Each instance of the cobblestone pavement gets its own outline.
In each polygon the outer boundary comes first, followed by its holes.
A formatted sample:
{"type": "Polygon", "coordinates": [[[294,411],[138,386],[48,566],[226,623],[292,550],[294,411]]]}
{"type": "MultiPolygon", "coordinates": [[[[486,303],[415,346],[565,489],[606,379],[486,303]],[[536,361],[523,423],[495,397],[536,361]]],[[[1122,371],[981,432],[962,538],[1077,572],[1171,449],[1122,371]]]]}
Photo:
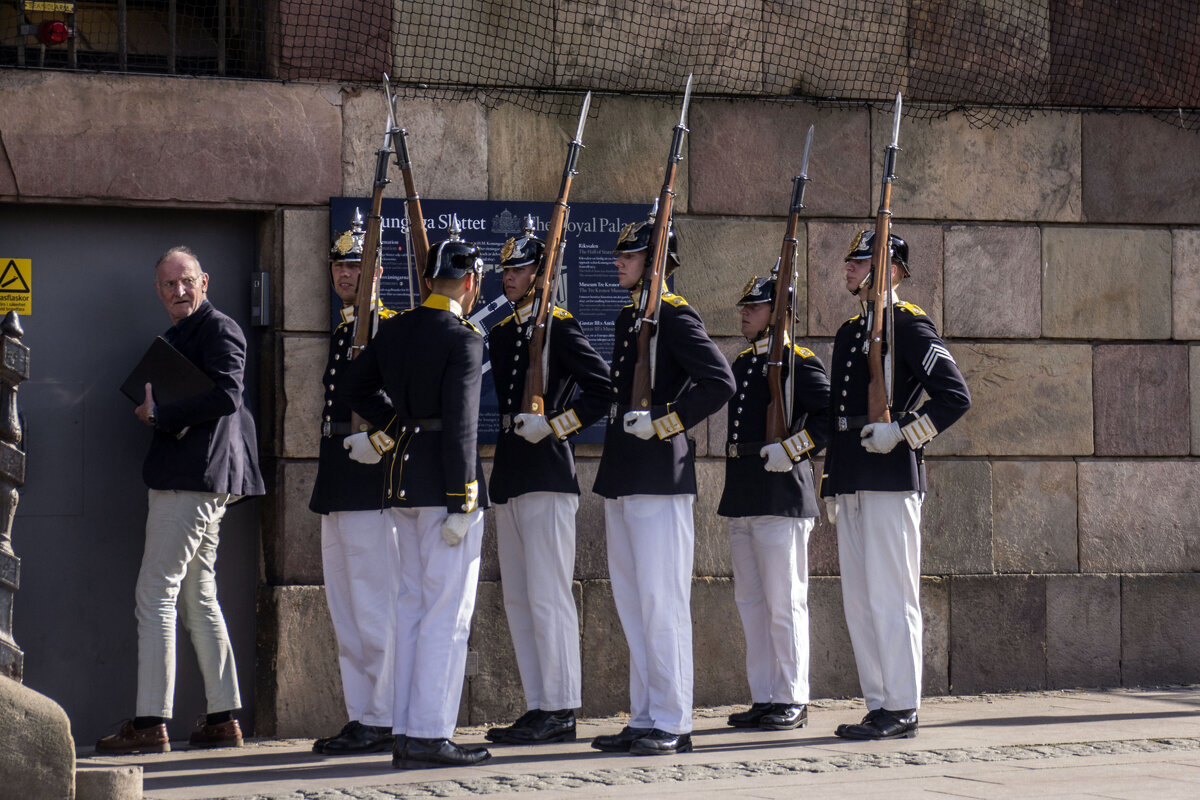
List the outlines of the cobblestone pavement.
{"type": "MultiPolygon", "coordinates": [[[[449,798],[558,790],[585,790],[621,786],[735,780],[751,781],[757,778],[802,773],[825,773],[846,770],[882,769],[908,766],[978,762],[994,762],[1157,753],[1200,753],[1200,738],[1138,740],[946,749],[881,754],[861,753],[836,757],[814,757],[708,764],[536,773],[513,776],[493,776],[444,780],[415,784],[246,795],[235,798],[213,798],[217,800],[407,800],[419,798],[449,798]]],[[[1194,790],[1200,796],[1200,785],[1194,790]]]]}
{"type": "MultiPolygon", "coordinates": [[[[493,746],[493,759],[476,767],[453,770],[392,771],[389,754],[341,758],[317,757],[310,752],[311,740],[249,740],[245,748],[203,751],[180,744],[172,753],[116,758],[95,757],[90,748],[79,749],[80,767],[141,766],[146,800],[398,800],[402,798],[526,797],[530,800],[690,800],[699,797],[745,800],[786,800],[878,796],[893,800],[957,797],[987,800],[1085,798],[1132,800],[1195,800],[1200,797],[1200,686],[1149,689],[1077,690],[928,698],[923,705],[919,738],[879,742],[850,742],[831,735],[838,722],[857,721],[864,711],[860,700],[818,700],[810,705],[810,725],[802,730],[779,732],[731,729],[724,719],[733,708],[698,709],[695,716],[694,752],[671,757],[645,757],[597,753],[587,745],[592,736],[619,731],[623,718],[579,720],[579,741],[527,747],[493,746]]],[[[459,729],[455,740],[467,745],[484,744],[485,726],[459,729]]]]}

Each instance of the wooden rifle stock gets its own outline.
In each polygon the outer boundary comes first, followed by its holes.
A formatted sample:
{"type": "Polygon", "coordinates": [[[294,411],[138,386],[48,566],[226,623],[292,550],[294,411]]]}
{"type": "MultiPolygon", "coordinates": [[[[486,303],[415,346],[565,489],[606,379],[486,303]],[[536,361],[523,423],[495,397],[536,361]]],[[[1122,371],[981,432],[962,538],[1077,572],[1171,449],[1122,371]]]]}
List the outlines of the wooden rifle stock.
{"type": "Polygon", "coordinates": [[[417,283],[419,300],[423,303],[430,293],[423,276],[429,250],[429,242],[419,194],[416,189],[411,160],[407,143],[407,129],[397,129],[395,109],[396,98],[390,87],[390,81],[385,73],[384,81],[388,105],[388,117],[389,131],[396,146],[395,154],[396,164],[401,171],[405,194],[405,207],[411,245],[411,256],[415,268],[409,272],[410,281],[417,283]]]}
{"type": "Polygon", "coordinates": [[[771,317],[766,374],[769,400],[767,408],[765,439],[767,443],[781,442],[787,436],[789,429],[789,409],[783,386],[783,355],[790,347],[790,336],[794,326],[794,305],[793,288],[798,241],[796,235],[800,211],[804,208],[803,196],[807,178],[807,167],[813,130],[811,125],[808,132],[801,174],[793,177],[793,190],[787,225],[775,274],[775,294],[771,317]]]}
{"type": "Polygon", "coordinates": [[[561,265],[565,242],[564,235],[569,214],[568,200],[579,151],[582,147],[582,135],[590,105],[591,91],[584,99],[575,137],[569,144],[559,192],[554,205],[544,246],[540,270],[535,281],[534,295],[535,311],[528,344],[529,357],[521,408],[522,413],[545,414],[545,376],[542,358],[548,327],[552,318],[555,299],[556,278],[561,265]]]}
{"type": "Polygon", "coordinates": [[[652,404],[651,345],[658,319],[663,284],[666,274],[666,265],[674,196],[673,187],[682,153],[683,140],[687,132],[686,117],[691,95],[692,75],[689,74],[679,123],[674,127],[671,147],[665,171],[664,180],[656,206],[656,211],[651,239],[653,246],[645,265],[641,286],[641,294],[635,318],[637,333],[637,361],[634,369],[630,410],[649,411],[652,404]]]}
{"type": "MultiPolygon", "coordinates": [[[[892,293],[890,231],[890,208],[892,183],[895,177],[895,159],[898,149],[898,135],[902,96],[897,92],[893,113],[893,137],[885,152],[881,193],[872,248],[871,283],[868,298],[868,310],[870,321],[868,361],[868,421],[872,423],[890,423],[891,371],[885,363],[884,344],[884,316],[890,316],[892,293]]],[[[893,328],[890,323],[887,327],[889,337],[893,328]]],[[[886,359],[894,358],[889,348],[886,359]]]]}

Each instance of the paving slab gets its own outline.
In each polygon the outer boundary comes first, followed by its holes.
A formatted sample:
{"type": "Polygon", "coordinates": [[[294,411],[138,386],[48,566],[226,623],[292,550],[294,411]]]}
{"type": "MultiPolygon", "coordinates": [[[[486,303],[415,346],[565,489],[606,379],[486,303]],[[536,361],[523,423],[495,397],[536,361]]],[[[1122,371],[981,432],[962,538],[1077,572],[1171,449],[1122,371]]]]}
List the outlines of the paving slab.
{"type": "MultiPolygon", "coordinates": [[[[598,753],[587,746],[591,736],[618,731],[625,721],[621,717],[581,720],[577,742],[538,746],[492,746],[493,759],[478,768],[392,771],[389,755],[337,758],[312,755],[310,740],[251,740],[241,749],[195,750],[182,743],[170,754],[97,758],[91,748],[79,748],[79,764],[137,764],[144,769],[144,797],[156,800],[391,800],[398,798],[527,796],[533,800],[600,798],[721,797],[750,798],[881,796],[894,800],[912,797],[1019,798],[1032,796],[1161,800],[1200,797],[1200,685],[1154,689],[1072,690],[927,698],[920,712],[921,728],[917,738],[879,742],[849,742],[831,735],[838,723],[857,720],[865,711],[855,700],[819,700],[811,704],[809,726],[793,732],[735,730],[724,725],[731,707],[697,710],[693,752],[669,757],[642,757],[598,753]]],[[[455,739],[465,745],[485,744],[482,728],[460,728],[455,739]]]]}

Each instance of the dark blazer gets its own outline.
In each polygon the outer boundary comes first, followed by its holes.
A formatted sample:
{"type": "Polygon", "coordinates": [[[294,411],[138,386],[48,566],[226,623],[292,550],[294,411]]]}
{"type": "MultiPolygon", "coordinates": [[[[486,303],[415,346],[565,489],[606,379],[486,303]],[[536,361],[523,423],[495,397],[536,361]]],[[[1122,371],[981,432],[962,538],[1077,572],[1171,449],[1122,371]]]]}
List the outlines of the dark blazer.
{"type": "Polygon", "coordinates": [[[152,442],[143,467],[144,482],[151,489],[227,493],[244,496],[264,494],[265,489],[259,469],[255,424],[244,397],[245,338],[238,324],[205,300],[198,309],[166,332],[164,338],[212,379],[216,385],[209,391],[186,400],[156,406],[157,421],[152,442]]]}
{"type": "Polygon", "coordinates": [[[445,507],[450,514],[488,507],[488,498],[476,442],[482,378],[483,340],[477,328],[449,309],[449,298],[433,293],[423,304],[380,323],[376,334],[348,369],[338,392],[350,407],[395,442],[385,453],[386,471],[383,502],[392,507],[445,507]]]}
{"type": "Polygon", "coordinates": [[[489,490],[490,500],[501,503],[525,493],[540,491],[579,494],[570,436],[588,427],[607,413],[609,405],[609,368],[585,337],[578,322],[565,310],[556,308],[550,327],[546,370],[545,415],[549,421],[567,413],[570,423],[565,428],[574,428],[565,440],[552,434],[536,444],[531,444],[516,434],[505,420],[521,411],[526,373],[529,363],[527,334],[532,306],[531,301],[492,328],[488,342],[489,353],[502,423],[496,446],[489,490]],[[577,397],[576,387],[583,390],[577,397]]]}
{"type": "Polygon", "coordinates": [[[788,422],[790,435],[805,430],[815,446],[788,472],[768,472],[758,451],[765,444],[766,410],[770,400],[764,367],[768,359],[766,347],[769,339],[765,336],[737,356],[731,369],[739,387],[728,405],[725,482],[717,514],[728,517],[769,515],[798,518],[814,517],[818,514],[812,466],[809,457],[823,448],[829,436],[829,379],[819,359],[809,349],[793,345],[794,358],[789,359],[785,351],[783,370],[785,385],[792,388],[792,415],[788,422]]]}
{"type": "MultiPolygon", "coordinates": [[[[338,388],[352,359],[354,322],[352,310],[348,318],[339,325],[331,336],[326,368],[323,378],[324,402],[321,418],[321,434],[317,472],[309,507],[314,512],[323,514],[340,511],[377,510],[383,507],[385,462],[369,466],[352,460],[343,443],[350,431],[351,409],[338,394],[338,388]]],[[[396,313],[387,309],[379,309],[379,320],[391,318],[396,313]]]]}
{"type": "Polygon", "coordinates": [[[656,422],[675,414],[682,429],[673,436],[643,440],[624,431],[623,416],[629,410],[637,349],[633,324],[636,307],[632,304],[624,307],[617,318],[612,367],[612,401],[603,452],[593,490],[606,499],[638,494],[669,495],[696,494],[693,442],[685,432],[719,409],[735,391],[734,379],[723,355],[709,337],[699,316],[679,295],[664,292],[657,333],[652,344],[656,357],[651,416],[656,422]]]}
{"type": "MultiPolygon", "coordinates": [[[[831,437],[824,465],[821,493],[822,497],[859,491],[925,491],[922,446],[914,450],[904,439],[888,454],[875,454],[863,449],[860,436],[867,412],[868,367],[863,345],[870,335],[865,314],[847,320],[836,333],[831,369],[831,437]]],[[[945,430],[969,410],[971,402],[967,385],[950,352],[939,337],[933,323],[922,309],[904,301],[894,305],[894,386],[891,416],[903,428],[915,422],[936,433],[945,430]],[[918,406],[923,391],[928,398],[918,406]]]]}

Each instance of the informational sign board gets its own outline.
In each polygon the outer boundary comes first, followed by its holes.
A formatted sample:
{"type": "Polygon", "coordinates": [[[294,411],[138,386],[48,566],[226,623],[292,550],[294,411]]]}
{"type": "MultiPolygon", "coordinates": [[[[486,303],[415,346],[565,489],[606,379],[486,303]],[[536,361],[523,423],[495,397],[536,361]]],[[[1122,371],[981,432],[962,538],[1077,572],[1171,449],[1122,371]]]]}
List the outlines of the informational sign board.
{"type": "Polygon", "coordinates": [[[31,301],[32,259],[0,258],[0,315],[14,310],[23,316],[31,315],[32,305],[31,301]]]}
{"type": "MultiPolygon", "coordinates": [[[[557,304],[571,312],[598,353],[607,360],[611,357],[614,341],[614,321],[621,308],[630,302],[629,293],[618,286],[612,251],[621,230],[629,223],[646,220],[650,205],[572,203],[567,223],[566,246],[559,282],[557,304]]],[[[452,217],[458,218],[463,238],[479,247],[486,266],[481,296],[468,318],[487,336],[491,328],[512,313],[512,306],[503,295],[499,253],[505,241],[523,233],[525,216],[532,214],[539,237],[544,238],[552,212],[552,203],[483,201],[421,200],[430,245],[448,238],[452,217]]],[[[383,199],[381,243],[383,273],[380,292],[384,306],[398,311],[408,309],[418,301],[417,287],[410,279],[408,224],[402,199],[383,199]]],[[[485,361],[479,428],[479,443],[494,443],[499,429],[499,413],[492,380],[491,365],[485,361]]],[[[366,217],[370,207],[369,198],[330,198],[331,237],[349,229],[357,208],[366,217]]],[[[602,442],[603,420],[574,438],[578,442],[602,442]]],[[[340,302],[331,290],[331,321],[339,318],[340,302]]],[[[424,265],[411,264],[412,275],[419,275],[424,265]]]]}

